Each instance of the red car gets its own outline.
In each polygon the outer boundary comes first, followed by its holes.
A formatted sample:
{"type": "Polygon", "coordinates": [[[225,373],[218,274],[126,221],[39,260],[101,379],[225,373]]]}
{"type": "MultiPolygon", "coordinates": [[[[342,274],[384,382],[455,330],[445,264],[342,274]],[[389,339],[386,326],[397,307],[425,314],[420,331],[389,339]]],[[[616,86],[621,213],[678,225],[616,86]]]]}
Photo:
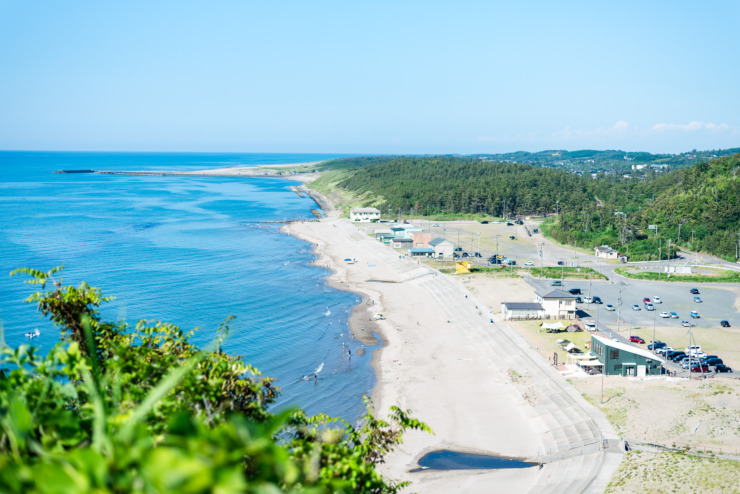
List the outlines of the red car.
{"type": "Polygon", "coordinates": [[[645,342],[645,340],[637,336],[631,336],[630,338],[630,342],[635,343],[644,344],[645,342]]]}
{"type": "Polygon", "coordinates": [[[649,297],[644,297],[643,299],[643,303],[650,303],[651,301],[649,297]]]}
{"type": "Polygon", "coordinates": [[[698,365],[692,365],[691,370],[691,372],[709,372],[709,367],[706,365],[700,365],[696,364],[698,365]]]}

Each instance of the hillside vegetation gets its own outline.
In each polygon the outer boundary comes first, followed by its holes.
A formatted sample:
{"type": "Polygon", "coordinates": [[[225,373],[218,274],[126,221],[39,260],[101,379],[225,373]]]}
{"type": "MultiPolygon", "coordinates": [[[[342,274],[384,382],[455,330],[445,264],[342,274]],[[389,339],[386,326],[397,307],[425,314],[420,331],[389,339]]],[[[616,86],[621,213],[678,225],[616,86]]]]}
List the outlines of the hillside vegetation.
{"type": "Polygon", "coordinates": [[[516,163],[495,163],[472,157],[434,156],[397,156],[350,158],[329,162],[326,166],[344,170],[336,186],[366,199],[363,204],[379,207],[384,215],[409,214],[433,215],[450,213],[473,214],[484,216],[514,216],[535,215],[552,216],[543,226],[544,231],[558,241],[585,248],[606,245],[628,254],[633,261],[675,257],[677,246],[721,256],[729,260],[735,260],[740,230],[740,182],[736,179],[740,169],[740,154],[704,162],[668,173],[648,173],[638,180],[600,173],[593,179],[590,174],[578,175],[567,171],[516,163]]]}

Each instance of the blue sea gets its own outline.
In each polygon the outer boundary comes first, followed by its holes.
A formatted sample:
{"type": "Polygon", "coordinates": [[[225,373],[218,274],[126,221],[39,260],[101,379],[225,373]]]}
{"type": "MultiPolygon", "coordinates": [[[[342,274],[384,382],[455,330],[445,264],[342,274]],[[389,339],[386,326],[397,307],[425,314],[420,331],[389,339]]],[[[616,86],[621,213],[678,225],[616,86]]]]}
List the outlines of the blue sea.
{"type": "Polygon", "coordinates": [[[44,270],[64,264],[64,282],[76,285],[83,280],[117,299],[102,308],[103,318],[134,323],[142,319],[171,322],[185,329],[199,328],[192,340],[203,347],[213,340],[220,323],[229,316],[236,316],[224,347],[227,352],[241,356],[265,375],[277,378],[283,393],[277,406],[300,406],[312,415],[320,412],[354,421],[363,413],[362,396],[369,393],[375,382],[368,351],[364,357],[355,354],[361,344],[350,337],[347,320],[358,296],[327,287],[323,279],[329,272],[312,264],[311,244],[279,232],[278,220],[314,218],[310,209],[317,209],[315,202],[288,189],[297,182],[268,178],[179,177],[78,174],[53,174],[55,170],[66,169],[183,171],[236,166],[312,162],[341,156],[309,154],[225,154],[0,152],[0,319],[8,346],[30,343],[25,334],[38,328],[41,334],[31,342],[46,352],[59,341],[59,331],[23,300],[34,291],[21,276],[9,277],[9,271],[23,266],[44,270]],[[325,363],[317,381],[300,379],[325,363]],[[353,351],[349,359],[345,347],[353,351]]]}

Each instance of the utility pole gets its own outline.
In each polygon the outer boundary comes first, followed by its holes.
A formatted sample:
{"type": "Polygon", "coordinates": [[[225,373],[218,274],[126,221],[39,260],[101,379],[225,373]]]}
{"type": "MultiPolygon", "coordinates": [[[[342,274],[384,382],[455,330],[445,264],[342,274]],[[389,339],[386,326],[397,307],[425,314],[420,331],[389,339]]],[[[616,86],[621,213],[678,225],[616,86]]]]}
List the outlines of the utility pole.
{"type": "Polygon", "coordinates": [[[655,342],[656,342],[655,337],[655,311],[654,311],[653,326],[652,349],[655,354],[656,353],[655,342]]]}
{"type": "Polygon", "coordinates": [[[542,248],[544,244],[540,242],[539,247],[539,255],[541,263],[541,277],[543,277],[543,255],[542,248]]]}
{"type": "Polygon", "coordinates": [[[619,290],[618,298],[617,303],[618,303],[617,307],[618,317],[617,321],[618,325],[617,330],[618,334],[620,331],[621,308],[622,303],[621,294],[623,287],[620,287],[619,290]]]}

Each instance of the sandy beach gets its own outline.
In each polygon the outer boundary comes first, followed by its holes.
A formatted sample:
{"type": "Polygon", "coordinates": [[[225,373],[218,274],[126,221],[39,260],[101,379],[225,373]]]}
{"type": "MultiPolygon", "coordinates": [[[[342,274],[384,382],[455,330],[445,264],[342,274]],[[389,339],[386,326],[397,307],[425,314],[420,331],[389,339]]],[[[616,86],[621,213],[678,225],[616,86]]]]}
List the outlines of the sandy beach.
{"type": "Polygon", "coordinates": [[[283,230],[315,245],[316,264],[332,269],[328,281],[332,286],[357,293],[363,300],[353,313],[350,325],[357,338],[370,343],[374,332],[383,340],[382,348],[374,353],[373,365],[378,379],[372,398],[376,412],[381,416],[394,404],[408,410],[431,427],[435,434],[411,432],[380,469],[388,479],[413,481],[411,490],[424,493],[461,492],[491,492],[493,487],[502,492],[602,492],[621,458],[618,436],[601,413],[584,400],[526,341],[499,319],[500,301],[513,297],[531,299],[531,287],[520,280],[493,280],[487,287],[472,289],[465,284],[400,254],[379,242],[328,206],[329,201],[318,197],[328,216],[320,221],[290,223],[283,230]],[[432,451],[446,450],[540,461],[544,466],[513,470],[427,470],[413,473],[419,458],[432,451]],[[384,320],[374,320],[373,315],[383,313],[384,320]]]}

